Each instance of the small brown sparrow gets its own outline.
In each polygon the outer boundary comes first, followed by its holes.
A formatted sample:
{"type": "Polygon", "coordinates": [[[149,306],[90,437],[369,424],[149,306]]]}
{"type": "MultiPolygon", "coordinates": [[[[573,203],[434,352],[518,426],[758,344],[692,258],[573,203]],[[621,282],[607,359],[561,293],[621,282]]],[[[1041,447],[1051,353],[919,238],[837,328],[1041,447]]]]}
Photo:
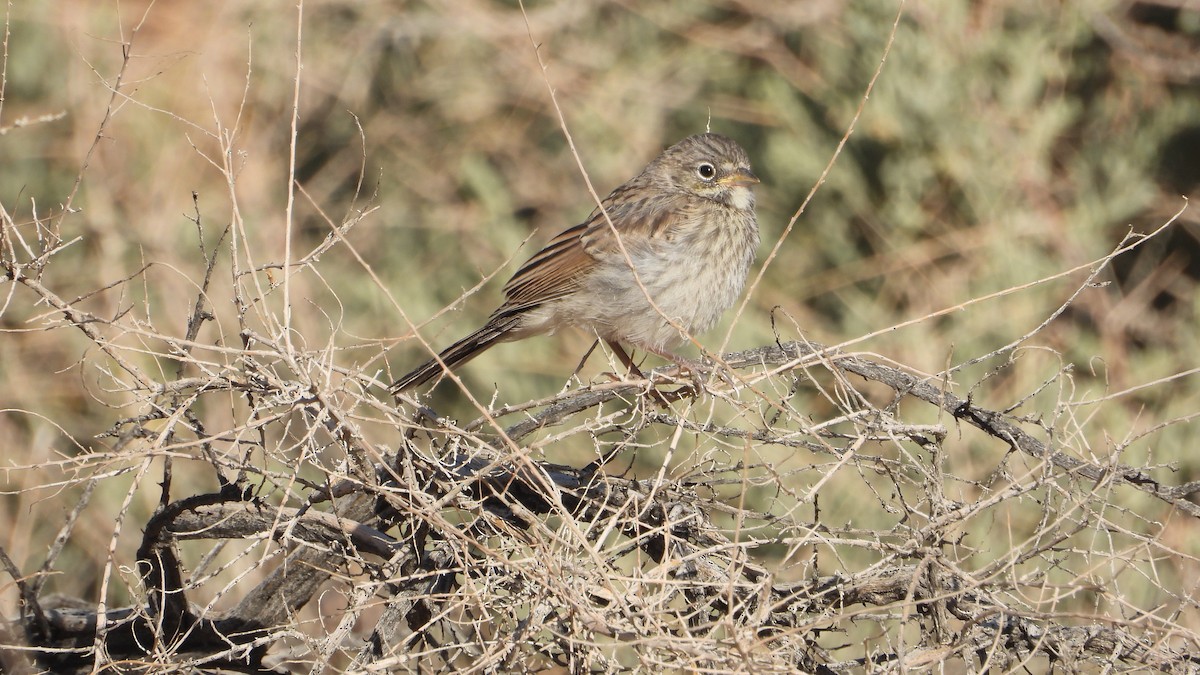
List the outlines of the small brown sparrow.
{"type": "Polygon", "coordinates": [[[483,326],[395,382],[390,391],[408,390],[468,361],[499,342],[514,341],[573,325],[606,341],[630,368],[633,364],[619,343],[652,352],[694,370],[696,365],[667,350],[712,327],[741,294],[760,239],[750,186],[758,182],[744,150],[731,139],[707,132],[689,137],[665,150],[638,175],[614,190],[584,222],[560,233],[519,269],[504,289],[506,299],[483,326]]]}

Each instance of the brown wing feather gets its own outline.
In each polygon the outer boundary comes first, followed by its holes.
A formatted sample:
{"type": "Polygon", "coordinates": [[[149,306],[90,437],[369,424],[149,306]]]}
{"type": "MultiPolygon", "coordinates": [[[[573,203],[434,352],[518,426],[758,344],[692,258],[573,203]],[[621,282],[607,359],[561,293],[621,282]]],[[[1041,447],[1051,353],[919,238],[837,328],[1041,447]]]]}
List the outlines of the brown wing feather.
{"type": "Polygon", "coordinates": [[[580,236],[585,227],[586,223],[567,229],[558,235],[521,267],[504,287],[506,298],[503,309],[509,310],[532,307],[569,294],[578,288],[580,274],[587,270],[595,261],[582,247],[580,236]]]}
{"type": "Polygon", "coordinates": [[[670,226],[676,220],[670,206],[679,207],[678,199],[673,201],[670,197],[659,192],[645,190],[641,185],[628,185],[620,187],[606,200],[605,206],[613,227],[599,210],[595,211],[586,223],[587,229],[580,237],[585,250],[595,255],[605,252],[615,252],[620,250],[617,241],[617,232],[626,247],[641,245],[658,238],[671,238],[670,226]]]}
{"type": "Polygon", "coordinates": [[[579,288],[581,279],[595,264],[598,256],[619,250],[613,227],[620,233],[626,247],[644,245],[651,239],[671,236],[669,226],[673,216],[661,196],[634,200],[630,195],[645,193],[639,185],[628,184],[617,189],[603,201],[609,218],[598,208],[584,222],[561,232],[519,269],[505,287],[506,301],[500,311],[508,312],[531,308],[570,294],[579,288]]]}

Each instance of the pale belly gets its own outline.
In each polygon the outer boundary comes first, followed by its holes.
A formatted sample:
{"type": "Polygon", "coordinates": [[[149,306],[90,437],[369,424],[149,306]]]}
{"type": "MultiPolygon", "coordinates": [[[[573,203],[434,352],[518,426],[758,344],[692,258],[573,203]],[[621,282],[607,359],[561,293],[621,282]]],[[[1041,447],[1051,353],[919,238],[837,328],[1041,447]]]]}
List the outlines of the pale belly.
{"type": "Polygon", "coordinates": [[[711,329],[741,294],[757,245],[757,237],[744,237],[726,238],[726,246],[714,243],[707,249],[676,245],[628,252],[638,275],[631,273],[629,262],[618,252],[596,268],[579,291],[546,307],[540,318],[555,326],[574,325],[607,340],[621,342],[657,351],[680,345],[691,335],[698,335],[711,329]]]}

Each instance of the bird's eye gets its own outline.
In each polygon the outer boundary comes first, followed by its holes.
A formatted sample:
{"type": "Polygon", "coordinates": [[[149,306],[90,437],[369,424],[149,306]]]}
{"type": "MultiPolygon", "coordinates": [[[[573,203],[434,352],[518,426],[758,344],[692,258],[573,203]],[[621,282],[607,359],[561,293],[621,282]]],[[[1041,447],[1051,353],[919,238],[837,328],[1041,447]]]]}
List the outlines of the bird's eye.
{"type": "Polygon", "coordinates": [[[716,175],[716,168],[710,163],[704,162],[699,164],[696,170],[699,177],[706,181],[712,180],[716,175]]]}

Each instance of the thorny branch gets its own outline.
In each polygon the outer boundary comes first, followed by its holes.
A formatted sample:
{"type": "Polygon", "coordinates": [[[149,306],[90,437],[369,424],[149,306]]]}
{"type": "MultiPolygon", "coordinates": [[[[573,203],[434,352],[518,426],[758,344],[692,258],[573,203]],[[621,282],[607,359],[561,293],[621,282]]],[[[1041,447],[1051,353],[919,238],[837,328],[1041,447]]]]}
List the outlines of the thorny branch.
{"type": "MultiPolygon", "coordinates": [[[[926,538],[875,536],[882,560],[864,571],[815,574],[790,581],[764,551],[773,546],[870,546],[819,522],[788,522],[779,514],[733,508],[714,493],[712,485],[666,478],[630,479],[608,474],[597,461],[581,468],[513,458],[497,440],[434,428],[413,430],[397,452],[379,451],[350,431],[348,417],[321,417],[310,398],[309,417],[327,428],[348,457],[379,457],[370,477],[354,470],[338,483],[311,486],[308,503],[299,508],[275,506],[255,498],[246,487],[170,502],[147,523],[138,557],[148,603],[107,612],[102,640],[110,659],[147,659],[166,651],[197,665],[249,672],[283,672],[274,636],[333,579],[350,577],[385,609],[356,657],[358,666],[390,663],[405,650],[440,650],[451,644],[508,644],[512,666],[538,658],[566,666],[578,663],[580,648],[598,637],[634,641],[650,620],[683,642],[701,639],[719,626],[732,627],[802,671],[840,672],[861,669],[866,661],[836,662],[818,639],[837,624],[833,617],[906,608],[905,612],[940,635],[937,644],[875,653],[870,663],[914,666],[953,652],[972,662],[1010,668],[1036,656],[1066,663],[1105,663],[1154,668],[1166,672],[1200,672],[1200,661],[1188,649],[1174,648],[1120,624],[1059,625],[1007,598],[1008,580],[978,577],[950,561],[944,532],[925,530],[926,538]],[[198,584],[184,573],[175,542],[188,540],[256,541],[272,539],[287,559],[226,613],[212,614],[185,600],[198,584]],[[498,612],[506,601],[465,592],[497,584],[538,618],[537,627],[522,620],[497,633],[481,631],[489,607],[498,612]],[[595,575],[631,559],[643,571],[640,583],[595,575]],[[727,513],[768,527],[740,532],[716,524],[727,513]],[[550,534],[547,519],[570,519],[581,538],[550,534]],[[597,556],[599,564],[547,569],[577,555],[597,556]],[[520,563],[521,556],[552,556],[531,568],[520,563]],[[644,586],[665,595],[646,608],[644,586]]],[[[730,354],[724,360],[757,387],[753,371],[765,366],[773,373],[800,373],[817,365],[886,385],[899,395],[924,400],[1033,459],[1049,461],[1059,479],[1116,480],[1195,515],[1190,503],[1133,467],[1093,465],[1050,448],[1006,415],[979,407],[933,383],[862,357],[832,354],[814,343],[787,343],[730,354]]],[[[82,609],[34,604],[20,622],[35,656],[61,673],[89,670],[98,617],[82,609]]],[[[856,451],[836,434],[784,435],[695,422],[675,415],[650,411],[641,424],[680,425],[708,435],[827,452],[843,461],[856,451]]],[[[624,397],[652,406],[641,383],[575,390],[547,403],[526,421],[542,429],[624,397]]],[[[910,441],[921,448],[945,440],[928,426],[913,426],[910,441]]],[[[507,429],[515,441],[533,432],[520,424],[507,429]]],[[[216,391],[228,376],[201,390],[216,391]]]]}

